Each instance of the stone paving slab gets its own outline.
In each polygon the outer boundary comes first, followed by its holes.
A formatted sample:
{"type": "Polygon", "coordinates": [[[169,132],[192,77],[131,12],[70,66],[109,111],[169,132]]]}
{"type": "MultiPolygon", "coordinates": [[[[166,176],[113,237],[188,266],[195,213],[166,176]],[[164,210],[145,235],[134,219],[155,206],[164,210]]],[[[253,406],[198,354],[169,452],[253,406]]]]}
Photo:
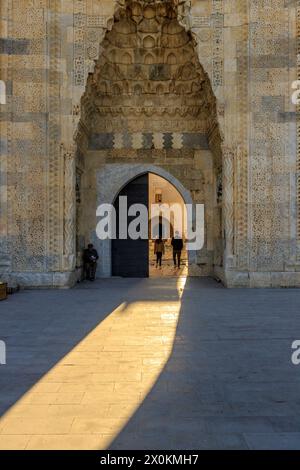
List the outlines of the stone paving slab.
{"type": "Polygon", "coordinates": [[[0,338],[7,344],[7,365],[0,367],[0,449],[256,449],[300,449],[300,368],[291,363],[291,342],[300,338],[300,290],[226,290],[212,280],[195,278],[138,279],[113,279],[81,284],[76,289],[65,291],[24,291],[11,297],[0,305],[0,338]]]}

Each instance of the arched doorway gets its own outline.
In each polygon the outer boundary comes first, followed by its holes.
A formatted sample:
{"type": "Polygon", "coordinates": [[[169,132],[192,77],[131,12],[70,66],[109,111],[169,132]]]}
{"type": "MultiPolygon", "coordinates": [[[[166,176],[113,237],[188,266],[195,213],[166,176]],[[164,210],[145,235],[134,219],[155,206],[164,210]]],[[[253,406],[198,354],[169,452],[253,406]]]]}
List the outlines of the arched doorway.
{"type": "Polygon", "coordinates": [[[156,174],[149,173],[149,199],[150,215],[149,252],[149,276],[154,277],[183,276],[188,274],[188,254],[186,250],[187,235],[186,214],[186,203],[180,191],[168,180],[156,174]],[[183,248],[181,254],[181,258],[180,267],[174,265],[172,241],[173,237],[183,238],[183,248]],[[162,258],[162,265],[157,264],[155,252],[155,241],[159,236],[164,242],[164,252],[162,258]]]}
{"type": "Polygon", "coordinates": [[[186,225],[185,202],[184,198],[172,183],[158,174],[148,172],[131,179],[120,189],[114,201],[114,205],[116,216],[116,238],[111,241],[111,272],[113,276],[143,278],[141,277],[176,276],[186,273],[187,263],[187,251],[183,248],[182,269],[174,269],[172,242],[175,232],[181,236],[185,242],[187,229],[186,225]],[[130,208],[139,204],[144,206],[147,220],[144,220],[144,231],[138,224],[139,238],[131,238],[130,227],[137,215],[141,216],[141,212],[137,213],[135,208],[134,215],[130,214],[130,208]],[[164,243],[164,252],[161,266],[156,266],[160,270],[155,270],[155,257],[154,249],[156,237],[161,237],[164,243]]]}
{"type": "Polygon", "coordinates": [[[148,190],[149,186],[148,182],[149,178],[148,174],[144,174],[129,182],[119,193],[115,201],[114,206],[116,210],[116,230],[117,238],[112,240],[111,248],[112,252],[112,276],[135,277],[139,278],[148,277],[149,272],[148,269],[149,260],[148,239],[143,238],[133,239],[128,235],[128,226],[135,217],[123,213],[121,207],[120,198],[126,197],[126,210],[135,204],[142,204],[148,208],[148,190]],[[126,237],[123,229],[121,234],[120,227],[122,218],[126,224],[126,237]]]}

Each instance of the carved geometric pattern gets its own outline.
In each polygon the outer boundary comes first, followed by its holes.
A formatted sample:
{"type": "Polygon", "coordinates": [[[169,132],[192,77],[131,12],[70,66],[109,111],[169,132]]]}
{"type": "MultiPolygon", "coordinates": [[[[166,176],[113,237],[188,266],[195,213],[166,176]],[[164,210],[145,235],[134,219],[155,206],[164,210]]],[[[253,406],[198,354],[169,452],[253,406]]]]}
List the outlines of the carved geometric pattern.
{"type": "MultiPolygon", "coordinates": [[[[7,135],[6,158],[3,156],[2,160],[3,164],[1,167],[1,181],[3,185],[6,184],[6,188],[3,187],[1,194],[1,221],[2,227],[1,234],[3,237],[0,248],[1,252],[0,255],[2,259],[1,266],[1,271],[11,270],[12,259],[12,255],[14,248],[8,241],[10,230],[13,230],[14,217],[11,205],[15,195],[14,190],[14,186],[9,184],[9,175],[12,175],[14,170],[12,159],[12,140],[13,124],[10,119],[7,122],[7,135]],[[5,188],[8,194],[5,194],[5,188]],[[6,169],[4,166],[6,162],[6,169]],[[6,182],[5,179],[5,173],[6,175],[6,182]]],[[[7,22],[7,38],[13,38],[12,23],[12,2],[8,2],[6,7],[8,21],[7,22]]],[[[13,73],[13,55],[6,55],[7,77],[7,82],[12,83],[13,73]]],[[[12,95],[7,94],[6,101],[6,111],[8,115],[12,115],[13,107],[12,95]]]]}
{"type": "Polygon", "coordinates": [[[64,161],[64,267],[65,270],[72,271],[75,267],[75,233],[76,225],[75,227],[76,207],[76,173],[74,149],[65,150],[62,145],[62,157],[64,161]]]}
{"type": "Polygon", "coordinates": [[[223,194],[222,194],[224,202],[223,209],[223,216],[226,244],[225,248],[226,252],[226,259],[228,262],[228,257],[232,257],[234,248],[233,244],[234,236],[234,190],[233,186],[234,152],[231,148],[224,148],[223,151],[223,183],[222,181],[223,194]]]}
{"type": "Polygon", "coordinates": [[[194,133],[127,133],[100,133],[92,134],[89,141],[89,150],[117,149],[178,149],[187,148],[199,150],[206,150],[209,148],[206,134],[194,133]]]}
{"type": "Polygon", "coordinates": [[[153,136],[153,140],[154,148],[157,149],[163,149],[164,147],[164,134],[160,132],[158,133],[154,133],[153,136]]]}
{"type": "Polygon", "coordinates": [[[60,81],[59,77],[60,67],[60,43],[61,39],[60,28],[60,18],[61,0],[50,0],[51,9],[50,14],[49,41],[50,69],[49,103],[48,150],[49,159],[48,174],[48,270],[57,271],[61,269],[61,257],[62,251],[61,238],[61,191],[60,187],[61,183],[61,164],[59,143],[60,139],[60,81]]]}
{"type": "Polygon", "coordinates": [[[95,27],[106,28],[107,24],[107,17],[89,15],[87,17],[87,26],[90,27],[95,27]]]}
{"type": "Polygon", "coordinates": [[[248,33],[248,10],[249,6],[247,0],[238,2],[238,13],[244,17],[244,26],[239,27],[237,41],[237,55],[239,67],[238,72],[237,92],[239,121],[238,130],[238,138],[239,142],[237,150],[235,169],[236,206],[235,229],[235,253],[237,256],[237,265],[240,270],[247,270],[249,266],[248,219],[248,155],[249,151],[248,132],[248,88],[249,84],[248,75],[249,62],[248,33]]]}
{"type": "MultiPolygon", "coordinates": [[[[275,44],[278,39],[288,34],[291,9],[288,2],[280,2],[273,0],[267,4],[251,3],[251,18],[256,17],[257,22],[255,26],[251,28],[251,74],[250,81],[251,85],[252,121],[249,139],[251,147],[251,159],[248,178],[252,195],[252,204],[249,204],[251,251],[250,265],[252,271],[260,271],[285,270],[288,263],[294,263],[295,232],[290,236],[294,227],[289,227],[289,222],[294,219],[294,209],[289,198],[290,186],[290,169],[284,169],[283,163],[291,165],[291,144],[293,139],[289,137],[288,122],[279,124],[276,119],[284,114],[287,104],[287,89],[282,88],[281,83],[288,84],[291,76],[294,72],[289,67],[289,42],[282,42],[279,54],[275,44]],[[270,25],[269,13],[280,19],[280,23],[275,21],[270,25]],[[293,239],[293,243],[286,243],[289,236],[293,239]],[[271,39],[265,41],[265,31],[271,39]],[[280,194],[283,189],[284,197],[280,194]],[[286,95],[286,100],[281,98],[286,95]]],[[[290,58],[294,64],[294,53],[290,58]]]]}
{"type": "Polygon", "coordinates": [[[124,148],[123,139],[123,134],[119,133],[115,133],[114,135],[113,148],[117,149],[121,149],[124,148]]]}
{"type": "Polygon", "coordinates": [[[193,28],[206,28],[211,26],[210,18],[206,16],[195,16],[192,22],[193,28]]]}
{"type": "Polygon", "coordinates": [[[84,86],[85,82],[85,36],[86,14],[86,4],[85,0],[74,0],[74,65],[74,84],[77,86],[84,86]]]}
{"type": "Polygon", "coordinates": [[[183,146],[183,134],[177,133],[173,133],[172,140],[172,148],[177,149],[181,149],[183,146]]]}
{"type": "Polygon", "coordinates": [[[223,4],[223,0],[213,0],[213,12],[212,16],[213,38],[213,48],[212,59],[213,65],[212,72],[213,76],[212,80],[214,89],[219,86],[222,86],[224,81],[224,19],[223,4]]]}
{"type": "Polygon", "coordinates": [[[134,133],[136,134],[132,134],[132,148],[135,149],[142,149],[143,147],[143,134],[141,133],[134,133]]]}

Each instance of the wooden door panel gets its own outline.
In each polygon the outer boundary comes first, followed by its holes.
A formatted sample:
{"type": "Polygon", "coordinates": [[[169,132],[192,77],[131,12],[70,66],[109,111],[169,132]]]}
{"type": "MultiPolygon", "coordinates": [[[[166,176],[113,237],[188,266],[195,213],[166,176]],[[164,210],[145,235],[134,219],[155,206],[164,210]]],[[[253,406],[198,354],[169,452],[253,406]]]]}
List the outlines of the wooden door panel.
{"type": "MultiPolygon", "coordinates": [[[[116,240],[112,240],[112,275],[114,276],[143,278],[149,276],[149,257],[148,240],[144,240],[140,239],[136,240],[132,240],[128,238],[125,240],[117,238],[116,240]]],[[[116,200],[115,205],[117,217],[117,221],[116,225],[117,231],[117,237],[119,237],[119,196],[127,196],[127,204],[129,208],[133,204],[144,204],[148,209],[148,173],[130,182],[119,194],[116,200]]],[[[128,217],[128,224],[135,218],[133,217],[128,217]]]]}

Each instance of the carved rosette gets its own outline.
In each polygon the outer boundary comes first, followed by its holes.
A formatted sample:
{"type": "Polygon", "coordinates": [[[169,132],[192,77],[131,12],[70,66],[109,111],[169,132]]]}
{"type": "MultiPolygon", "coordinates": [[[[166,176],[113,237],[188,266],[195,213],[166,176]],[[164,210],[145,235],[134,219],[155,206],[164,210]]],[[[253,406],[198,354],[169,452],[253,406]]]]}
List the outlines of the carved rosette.
{"type": "Polygon", "coordinates": [[[76,174],[75,151],[75,147],[66,148],[62,144],[62,149],[64,165],[64,225],[63,234],[64,242],[63,269],[66,271],[72,271],[75,269],[76,251],[76,239],[75,235],[76,231],[76,174]]]}

